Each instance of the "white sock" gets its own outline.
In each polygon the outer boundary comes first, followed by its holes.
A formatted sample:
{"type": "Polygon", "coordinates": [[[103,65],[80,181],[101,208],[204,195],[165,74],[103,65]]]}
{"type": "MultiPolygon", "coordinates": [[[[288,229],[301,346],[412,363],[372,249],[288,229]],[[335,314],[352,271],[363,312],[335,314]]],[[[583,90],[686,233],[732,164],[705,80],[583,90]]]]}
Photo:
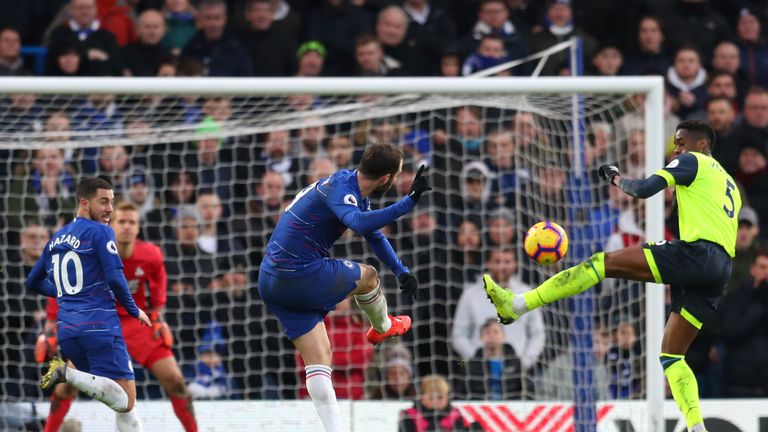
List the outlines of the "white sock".
{"type": "Polygon", "coordinates": [[[513,310],[515,314],[519,317],[528,312],[528,307],[522,294],[515,294],[513,298],[513,310]]]}
{"type": "Polygon", "coordinates": [[[699,423],[697,424],[690,427],[689,432],[707,432],[705,428],[704,423],[699,423]]]}
{"type": "Polygon", "coordinates": [[[343,431],[338,404],[336,398],[335,391],[332,384],[332,368],[322,365],[307,365],[305,368],[307,389],[326,432],[341,432],[343,431]]]}
{"type": "Polygon", "coordinates": [[[388,316],[387,303],[385,295],[380,291],[380,279],[375,289],[370,292],[365,294],[355,295],[356,302],[369,319],[373,328],[379,333],[384,333],[389,330],[391,326],[391,322],[388,316]]]}
{"type": "Polygon", "coordinates": [[[135,406],[131,411],[122,413],[120,412],[116,413],[116,424],[118,432],[143,432],[143,428],[137,414],[137,410],[135,406]]]}
{"type": "Polygon", "coordinates": [[[66,381],[71,384],[90,397],[100,401],[112,409],[119,412],[125,410],[128,406],[128,396],[121,386],[111,379],[84,372],[68,367],[66,371],[66,381]]]}

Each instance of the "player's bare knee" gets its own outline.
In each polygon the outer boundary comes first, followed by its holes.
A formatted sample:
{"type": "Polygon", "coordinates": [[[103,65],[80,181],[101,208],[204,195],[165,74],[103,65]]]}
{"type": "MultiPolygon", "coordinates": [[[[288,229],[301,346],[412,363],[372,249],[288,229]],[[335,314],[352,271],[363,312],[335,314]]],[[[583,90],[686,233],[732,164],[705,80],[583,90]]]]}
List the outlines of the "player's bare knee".
{"type": "Polygon", "coordinates": [[[370,265],[360,264],[361,268],[361,277],[358,283],[357,290],[357,294],[364,294],[372,291],[378,286],[379,280],[378,273],[376,269],[370,265]]]}
{"type": "Polygon", "coordinates": [[[187,398],[188,394],[187,388],[184,380],[182,374],[174,374],[169,380],[166,386],[166,391],[170,396],[178,398],[187,398]]]}

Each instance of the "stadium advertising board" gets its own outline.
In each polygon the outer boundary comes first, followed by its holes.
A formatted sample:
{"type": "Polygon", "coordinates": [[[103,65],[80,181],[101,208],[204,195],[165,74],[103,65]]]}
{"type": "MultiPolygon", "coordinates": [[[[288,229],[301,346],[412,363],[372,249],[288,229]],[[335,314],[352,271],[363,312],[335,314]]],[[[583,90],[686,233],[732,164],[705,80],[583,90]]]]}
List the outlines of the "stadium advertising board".
{"type": "MultiPolygon", "coordinates": [[[[194,407],[201,430],[229,432],[251,430],[263,432],[278,431],[322,431],[311,401],[196,401],[194,407]]],[[[572,432],[572,406],[561,403],[512,402],[508,403],[469,402],[455,404],[466,418],[478,420],[487,431],[534,432],[572,432]]],[[[745,399],[741,400],[703,400],[702,407],[709,430],[720,432],[768,432],[768,399],[745,399]]],[[[401,409],[408,407],[409,403],[372,401],[359,402],[339,401],[344,424],[352,431],[369,432],[393,432],[397,430],[398,417],[401,409]]],[[[622,402],[598,403],[598,432],[648,432],[645,415],[646,404],[642,401],[622,402]]],[[[114,413],[98,402],[83,401],[74,404],[67,418],[77,419],[86,431],[114,431],[114,413]]],[[[161,430],[165,432],[183,431],[168,401],[138,401],[139,414],[147,430],[161,430]]],[[[665,432],[685,432],[685,423],[673,401],[666,401],[664,406],[665,432]]],[[[48,411],[48,403],[40,403],[35,406],[36,415],[42,419],[48,411]]],[[[30,406],[19,405],[13,412],[33,414],[30,406]]]]}

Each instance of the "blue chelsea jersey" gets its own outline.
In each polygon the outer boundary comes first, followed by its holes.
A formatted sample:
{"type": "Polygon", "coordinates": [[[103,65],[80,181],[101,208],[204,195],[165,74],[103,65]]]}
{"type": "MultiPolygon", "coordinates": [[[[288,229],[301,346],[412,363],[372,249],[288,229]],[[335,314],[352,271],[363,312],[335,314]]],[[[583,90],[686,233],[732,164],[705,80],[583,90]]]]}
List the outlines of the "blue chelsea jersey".
{"type": "Polygon", "coordinates": [[[45,266],[48,282],[57,289],[58,317],[58,336],[61,340],[78,336],[113,334],[117,336],[123,335],[115,306],[115,295],[106,282],[105,273],[111,270],[118,269],[122,271],[123,265],[116,246],[114,232],[109,226],[92,220],[78,217],[58,231],[44,249],[45,266]]]}
{"type": "Polygon", "coordinates": [[[261,266],[261,270],[288,277],[292,275],[299,276],[311,271],[311,264],[322,258],[329,257],[329,251],[335,242],[348,228],[342,221],[347,213],[370,211],[370,203],[368,199],[362,199],[358,184],[356,171],[342,170],[313,184],[300,191],[286,209],[275,228],[268,243],[261,266]]]}

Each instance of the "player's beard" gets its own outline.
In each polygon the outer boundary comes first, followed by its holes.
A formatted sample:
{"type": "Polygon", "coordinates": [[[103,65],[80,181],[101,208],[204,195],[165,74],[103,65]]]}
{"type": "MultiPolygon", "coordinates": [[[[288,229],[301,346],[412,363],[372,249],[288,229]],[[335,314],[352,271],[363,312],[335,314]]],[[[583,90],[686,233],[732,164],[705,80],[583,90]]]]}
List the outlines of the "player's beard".
{"type": "Polygon", "coordinates": [[[88,211],[90,219],[97,222],[102,223],[108,224],[109,223],[108,219],[106,222],[104,219],[104,214],[99,212],[95,212],[89,207],[88,211]]]}
{"type": "Polygon", "coordinates": [[[389,181],[381,186],[380,186],[373,191],[372,196],[377,197],[382,197],[386,195],[389,191],[394,183],[394,176],[391,176],[389,181]]]}

